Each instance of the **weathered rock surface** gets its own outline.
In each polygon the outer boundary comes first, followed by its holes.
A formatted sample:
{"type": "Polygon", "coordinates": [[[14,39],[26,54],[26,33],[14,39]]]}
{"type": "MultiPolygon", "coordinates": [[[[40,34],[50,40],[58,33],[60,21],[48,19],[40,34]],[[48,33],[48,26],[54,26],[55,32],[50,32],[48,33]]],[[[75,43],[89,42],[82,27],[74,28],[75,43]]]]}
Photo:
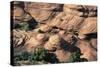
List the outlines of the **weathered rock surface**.
{"type": "Polygon", "coordinates": [[[56,13],[54,12],[58,12],[63,10],[62,6],[63,8],[63,4],[52,4],[46,3],[48,4],[42,3],[33,3],[35,4],[31,3],[27,3],[26,7],[27,5],[26,10],[27,11],[28,11],[32,16],[33,17],[35,18],[37,22],[43,23],[47,21],[50,21],[53,16],[55,16],[56,13]]]}
{"type": "Polygon", "coordinates": [[[82,5],[76,5],[70,4],[68,5],[64,5],[64,10],[67,14],[68,13],[75,15],[85,17],[83,16],[88,17],[86,16],[92,17],[97,15],[96,10],[97,12],[97,7],[96,6],[92,6],[84,5],[86,6],[82,5]]]}
{"type": "Polygon", "coordinates": [[[62,50],[59,50],[55,51],[55,53],[57,57],[59,60],[59,62],[69,62],[71,54],[72,53],[62,50]]]}
{"type": "Polygon", "coordinates": [[[60,44],[61,38],[58,36],[60,35],[54,35],[50,37],[48,41],[44,46],[45,49],[50,50],[54,50],[58,48],[59,48],[61,43],[60,44]]]}
{"type": "MultiPolygon", "coordinates": [[[[91,46],[89,42],[82,40],[78,42],[80,43],[77,45],[80,49],[83,55],[80,57],[84,57],[83,58],[85,57],[88,61],[96,61],[97,59],[96,55],[97,56],[96,50],[91,46]]],[[[96,42],[96,41],[95,40],[95,42],[96,42]]]]}
{"type": "Polygon", "coordinates": [[[85,58],[89,61],[93,61],[97,60],[97,7],[95,6],[82,5],[62,4],[39,3],[32,3],[26,2],[28,3],[24,3],[24,7],[23,7],[17,3],[14,3],[18,5],[14,7],[13,15],[13,19],[15,20],[17,19],[15,26],[20,20],[20,24],[22,21],[27,22],[31,21],[31,19],[35,20],[33,23],[37,22],[37,24],[35,25],[30,24],[32,28],[33,25],[35,29],[33,29],[30,31],[26,31],[13,29],[13,42],[14,48],[16,52],[25,51],[23,50],[30,52],[34,50],[35,48],[39,47],[43,47],[51,52],[55,53],[60,63],[61,62],[69,62],[69,60],[71,53],[75,51],[80,50],[80,51],[83,55],[80,57],[85,58]]]}
{"type": "Polygon", "coordinates": [[[89,18],[85,19],[84,24],[83,22],[82,26],[79,31],[79,36],[92,33],[96,33],[97,32],[97,28],[95,27],[97,27],[97,23],[95,22],[97,22],[97,18],[95,17],[90,18],[92,17],[87,17],[89,18]]]}

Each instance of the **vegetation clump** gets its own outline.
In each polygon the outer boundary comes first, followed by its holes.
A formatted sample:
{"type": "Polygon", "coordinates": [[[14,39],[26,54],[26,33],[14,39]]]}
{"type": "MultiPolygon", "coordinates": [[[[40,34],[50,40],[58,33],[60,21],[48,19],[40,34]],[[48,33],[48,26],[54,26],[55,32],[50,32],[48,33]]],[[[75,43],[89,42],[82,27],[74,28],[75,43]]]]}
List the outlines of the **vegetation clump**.
{"type": "MultiPolygon", "coordinates": [[[[47,63],[58,63],[58,61],[55,54],[52,53],[49,53],[47,50],[44,49],[44,48],[38,48],[33,53],[29,53],[29,52],[23,52],[20,54],[14,56],[15,65],[18,64],[19,61],[30,61],[27,64],[29,63],[29,64],[41,64],[41,63],[45,63],[46,65],[47,63]]],[[[19,65],[21,65],[20,63],[19,65]]],[[[26,63],[25,64],[26,64],[26,63]]]]}
{"type": "Polygon", "coordinates": [[[24,22],[20,23],[15,26],[15,29],[25,30],[29,30],[29,24],[24,22]]]}
{"type": "Polygon", "coordinates": [[[70,58],[70,62],[84,62],[88,60],[84,58],[81,58],[81,54],[82,55],[79,51],[74,52],[72,53],[70,58]]]}

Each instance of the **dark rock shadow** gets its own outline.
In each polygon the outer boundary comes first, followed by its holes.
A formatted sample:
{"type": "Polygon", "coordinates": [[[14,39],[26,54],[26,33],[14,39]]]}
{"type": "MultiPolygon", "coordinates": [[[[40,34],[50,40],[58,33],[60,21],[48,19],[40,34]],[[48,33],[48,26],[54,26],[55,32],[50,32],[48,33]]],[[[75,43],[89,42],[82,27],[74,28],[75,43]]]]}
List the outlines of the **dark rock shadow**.
{"type": "Polygon", "coordinates": [[[77,41],[72,44],[70,44],[63,39],[62,38],[60,47],[66,51],[72,52],[81,51],[79,50],[81,49],[76,46],[75,45],[77,41]]]}
{"type": "Polygon", "coordinates": [[[89,61],[85,58],[82,58],[79,56],[83,55],[81,52],[80,48],[74,45],[78,42],[76,40],[75,44],[70,44],[68,43],[64,40],[62,40],[61,44],[62,42],[61,47],[64,51],[67,51],[71,53],[72,55],[70,55],[75,57],[77,58],[72,58],[73,60],[73,62],[84,62],[89,61]],[[72,54],[74,53],[75,55],[72,54]],[[75,53],[76,53],[77,54],[75,54],[75,53]]]}
{"type": "Polygon", "coordinates": [[[97,32],[94,33],[86,34],[85,33],[86,37],[86,38],[83,39],[87,40],[91,40],[92,38],[96,39],[97,37],[97,32]]]}
{"type": "Polygon", "coordinates": [[[29,25],[29,30],[31,30],[35,28],[38,24],[38,22],[29,14],[31,13],[26,13],[28,14],[33,18],[31,19],[27,22],[29,25]]]}

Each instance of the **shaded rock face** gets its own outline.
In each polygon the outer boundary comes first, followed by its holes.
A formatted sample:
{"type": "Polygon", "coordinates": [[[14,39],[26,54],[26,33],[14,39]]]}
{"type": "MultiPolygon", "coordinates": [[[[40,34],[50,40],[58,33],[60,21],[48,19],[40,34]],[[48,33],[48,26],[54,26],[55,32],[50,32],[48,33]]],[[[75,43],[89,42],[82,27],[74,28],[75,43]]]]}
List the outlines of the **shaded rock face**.
{"type": "Polygon", "coordinates": [[[32,52],[33,52],[35,48],[39,47],[43,47],[44,48],[50,52],[55,54],[56,55],[59,62],[69,62],[71,54],[72,53],[78,51],[79,51],[82,53],[81,58],[84,58],[88,60],[89,61],[96,61],[97,59],[97,7],[95,6],[82,5],[64,4],[46,3],[41,3],[21,2],[13,2],[13,7],[12,14],[11,18],[13,19],[13,26],[14,26],[12,31],[13,33],[13,43],[14,51],[17,53],[25,51],[32,52]],[[21,23],[28,23],[29,26],[27,27],[30,29],[26,30],[20,30],[19,28],[15,28],[21,23]]]}
{"type": "Polygon", "coordinates": [[[36,24],[37,26],[37,21],[32,17],[30,13],[26,12],[24,8],[25,8],[24,2],[12,2],[11,5],[12,6],[14,7],[11,7],[11,18],[12,22],[11,22],[13,26],[14,29],[15,27],[15,29],[20,26],[20,23],[23,23],[21,22],[26,23],[29,25],[30,30],[35,28],[36,24]]]}

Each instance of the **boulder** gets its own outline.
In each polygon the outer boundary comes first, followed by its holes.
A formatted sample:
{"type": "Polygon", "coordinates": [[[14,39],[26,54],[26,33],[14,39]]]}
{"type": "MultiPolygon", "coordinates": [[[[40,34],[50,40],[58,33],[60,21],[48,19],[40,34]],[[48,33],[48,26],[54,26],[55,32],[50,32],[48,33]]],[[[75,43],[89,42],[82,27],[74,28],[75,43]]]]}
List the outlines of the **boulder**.
{"type": "Polygon", "coordinates": [[[71,53],[67,51],[61,50],[57,50],[56,49],[55,54],[57,57],[58,60],[60,60],[58,61],[62,63],[63,61],[63,63],[71,61],[70,60],[71,53]]]}
{"type": "Polygon", "coordinates": [[[45,49],[50,50],[54,50],[58,48],[60,48],[60,44],[61,38],[60,39],[59,35],[54,35],[50,36],[50,37],[48,41],[44,46],[45,49]]]}
{"type": "Polygon", "coordinates": [[[39,31],[40,30],[44,32],[49,32],[50,31],[52,27],[51,27],[48,25],[42,25],[39,27],[39,31]]]}

